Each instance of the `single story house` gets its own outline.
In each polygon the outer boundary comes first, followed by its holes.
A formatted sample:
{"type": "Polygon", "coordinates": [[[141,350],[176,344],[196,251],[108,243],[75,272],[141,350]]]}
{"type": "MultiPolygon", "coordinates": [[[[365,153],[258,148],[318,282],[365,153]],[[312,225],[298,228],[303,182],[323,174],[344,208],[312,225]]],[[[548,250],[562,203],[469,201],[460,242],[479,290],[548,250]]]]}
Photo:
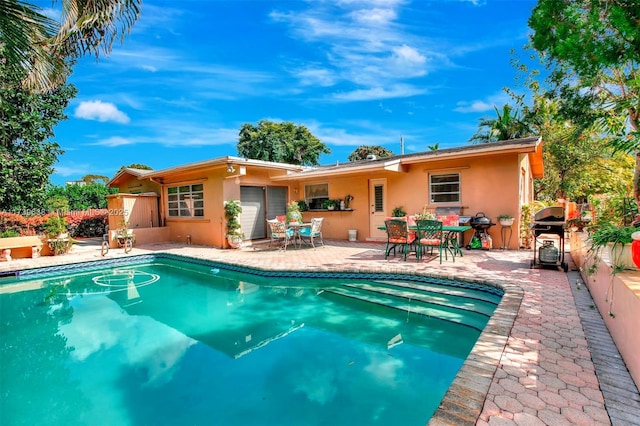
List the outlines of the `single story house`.
{"type": "MultiPolygon", "coordinates": [[[[411,215],[425,208],[434,212],[452,211],[465,216],[474,216],[481,211],[496,224],[498,215],[511,213],[516,219],[509,248],[517,249],[519,245],[518,232],[521,206],[533,201],[533,179],[543,177],[542,140],[538,136],[518,139],[370,159],[327,166],[309,167],[228,156],[159,170],[121,169],[107,185],[119,189],[119,193],[108,196],[110,233],[125,225],[134,230],[137,242],[170,241],[221,247],[226,247],[224,201],[234,199],[240,200],[243,210],[240,220],[246,240],[266,239],[268,232],[266,220],[285,213],[287,202],[304,200],[310,209],[302,213],[305,221],[313,217],[324,217],[323,236],[330,239],[347,239],[350,231],[357,231],[358,240],[386,240],[386,234],[378,228],[397,206],[411,215]],[[328,210],[322,207],[326,199],[344,199],[348,194],[352,198],[348,210],[328,210]]],[[[496,247],[501,244],[500,226],[492,226],[489,231],[496,247]]]]}

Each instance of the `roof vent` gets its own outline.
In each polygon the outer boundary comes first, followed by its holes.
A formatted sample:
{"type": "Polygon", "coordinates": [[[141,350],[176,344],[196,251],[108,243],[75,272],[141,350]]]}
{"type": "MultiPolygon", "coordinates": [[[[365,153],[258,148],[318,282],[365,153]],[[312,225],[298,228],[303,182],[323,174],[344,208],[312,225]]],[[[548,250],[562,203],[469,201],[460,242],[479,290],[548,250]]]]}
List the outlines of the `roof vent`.
{"type": "Polygon", "coordinates": [[[377,158],[377,156],[373,154],[368,154],[366,158],[366,160],[376,160],[377,158]]]}

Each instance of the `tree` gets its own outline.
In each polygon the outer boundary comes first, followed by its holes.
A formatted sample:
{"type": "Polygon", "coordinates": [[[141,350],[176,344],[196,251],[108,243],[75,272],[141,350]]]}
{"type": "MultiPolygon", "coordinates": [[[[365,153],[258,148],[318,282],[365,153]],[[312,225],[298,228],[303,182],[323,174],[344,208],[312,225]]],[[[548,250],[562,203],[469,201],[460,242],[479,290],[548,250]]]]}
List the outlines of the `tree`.
{"type": "Polygon", "coordinates": [[[470,142],[475,143],[486,143],[519,138],[528,136],[531,133],[529,127],[522,120],[517,109],[515,110],[508,104],[504,104],[501,112],[494,106],[497,118],[493,119],[485,118],[480,119],[478,132],[470,138],[470,142]]]}
{"type": "Polygon", "coordinates": [[[134,163],[133,163],[129,165],[123,165],[117,170],[115,174],[117,174],[124,169],[127,168],[142,170],[154,170],[150,166],[142,164],[134,163]]]}
{"type": "Polygon", "coordinates": [[[250,123],[242,124],[239,134],[239,141],[237,145],[238,155],[245,158],[302,165],[318,165],[320,154],[328,154],[332,151],[304,126],[300,125],[297,126],[290,122],[277,123],[266,120],[260,120],[256,126],[250,123]]]}
{"type": "Polygon", "coordinates": [[[42,94],[30,93],[22,87],[20,79],[13,78],[6,73],[6,69],[0,67],[0,141],[0,210],[22,212],[43,208],[47,183],[53,171],[53,166],[63,152],[56,142],[49,140],[53,135],[53,128],[61,120],[66,118],[63,112],[77,91],[73,85],[63,85],[42,94]]]}
{"type": "Polygon", "coordinates": [[[533,133],[542,137],[545,172],[544,178],[534,180],[534,195],[536,199],[553,201],[562,198],[579,201],[586,199],[590,196],[609,192],[624,193],[630,181],[633,169],[629,167],[630,156],[614,152],[593,123],[593,120],[587,121],[583,119],[588,110],[578,107],[573,96],[553,91],[543,91],[537,79],[540,73],[536,70],[530,71],[528,67],[514,58],[512,63],[520,73],[526,76],[525,84],[534,97],[531,105],[525,104],[525,95],[518,95],[511,89],[505,88],[506,92],[512,97],[518,109],[522,111],[521,120],[533,133]]]}
{"type": "Polygon", "coordinates": [[[95,181],[102,181],[102,182],[105,186],[109,181],[110,180],[108,176],[100,175],[89,174],[82,177],[81,180],[88,184],[93,184],[97,182],[95,181]]]}
{"type": "Polygon", "coordinates": [[[640,202],[640,42],[640,3],[634,1],[577,0],[573,1],[539,0],[529,20],[529,25],[533,32],[531,36],[531,46],[540,53],[551,73],[548,79],[552,89],[569,101],[565,105],[575,111],[582,111],[583,123],[594,122],[610,137],[610,144],[617,150],[635,154],[635,169],[633,183],[635,201],[640,202]]]}
{"type": "Polygon", "coordinates": [[[47,190],[46,199],[46,208],[50,211],[60,211],[98,209],[102,209],[107,208],[107,200],[106,196],[118,192],[118,188],[107,188],[105,184],[99,183],[90,183],[85,185],[48,186],[47,190]]]}
{"type": "Polygon", "coordinates": [[[394,155],[393,152],[381,146],[372,146],[362,145],[357,148],[349,155],[348,160],[351,162],[355,161],[364,160],[370,155],[374,155],[379,158],[384,158],[389,157],[394,155]]]}
{"type": "Polygon", "coordinates": [[[67,59],[73,60],[85,54],[93,54],[98,58],[100,53],[109,54],[116,37],[122,39],[130,30],[139,17],[142,0],[61,0],[61,23],[56,22],[42,14],[39,7],[21,0],[0,0],[0,62],[6,67],[8,75],[20,76],[26,89],[37,92],[43,92],[63,84],[67,76],[67,59]]]}

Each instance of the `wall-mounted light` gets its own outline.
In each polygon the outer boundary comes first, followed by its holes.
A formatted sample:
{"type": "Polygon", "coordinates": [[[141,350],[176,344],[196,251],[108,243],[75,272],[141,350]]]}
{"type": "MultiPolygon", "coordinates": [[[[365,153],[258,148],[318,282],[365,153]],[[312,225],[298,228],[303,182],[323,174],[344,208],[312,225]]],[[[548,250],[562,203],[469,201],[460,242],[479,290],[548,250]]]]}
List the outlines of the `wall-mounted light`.
{"type": "Polygon", "coordinates": [[[229,163],[228,165],[227,163],[227,173],[231,173],[235,172],[235,169],[233,165],[229,163]]]}

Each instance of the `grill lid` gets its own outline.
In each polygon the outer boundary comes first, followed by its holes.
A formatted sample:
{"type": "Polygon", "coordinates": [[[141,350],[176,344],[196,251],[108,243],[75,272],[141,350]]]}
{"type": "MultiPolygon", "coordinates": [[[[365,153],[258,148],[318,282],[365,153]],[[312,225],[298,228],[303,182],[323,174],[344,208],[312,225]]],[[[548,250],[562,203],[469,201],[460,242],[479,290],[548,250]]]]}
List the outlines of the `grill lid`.
{"type": "Polygon", "coordinates": [[[560,206],[554,206],[540,209],[534,216],[534,221],[536,224],[551,225],[556,225],[561,224],[565,222],[564,208],[560,206]]]}

